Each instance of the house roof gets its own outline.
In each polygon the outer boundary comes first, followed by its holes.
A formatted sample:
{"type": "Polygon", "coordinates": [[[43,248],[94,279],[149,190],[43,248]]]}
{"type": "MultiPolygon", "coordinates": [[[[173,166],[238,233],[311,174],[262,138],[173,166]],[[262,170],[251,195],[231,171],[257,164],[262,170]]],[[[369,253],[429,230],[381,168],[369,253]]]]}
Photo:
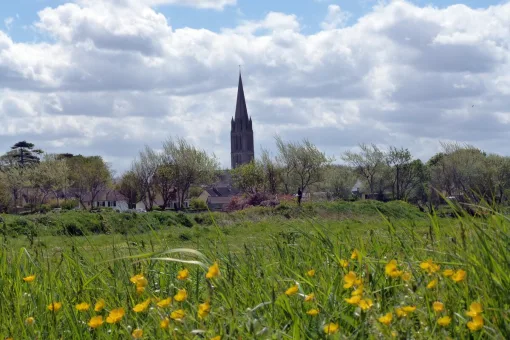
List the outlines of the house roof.
{"type": "MultiPolygon", "coordinates": [[[[97,201],[128,201],[127,197],[115,190],[102,190],[95,196],[94,200],[97,201]]],[[[84,203],[85,202],[90,202],[92,197],[91,193],[87,193],[83,198],[84,203]]]]}
{"type": "Polygon", "coordinates": [[[223,205],[231,203],[232,197],[210,197],[212,196],[208,197],[207,202],[209,204],[221,204],[223,205]]]}
{"type": "Polygon", "coordinates": [[[209,197],[232,197],[239,193],[239,191],[235,189],[228,187],[224,186],[218,187],[214,186],[205,189],[209,195],[209,197]]]}

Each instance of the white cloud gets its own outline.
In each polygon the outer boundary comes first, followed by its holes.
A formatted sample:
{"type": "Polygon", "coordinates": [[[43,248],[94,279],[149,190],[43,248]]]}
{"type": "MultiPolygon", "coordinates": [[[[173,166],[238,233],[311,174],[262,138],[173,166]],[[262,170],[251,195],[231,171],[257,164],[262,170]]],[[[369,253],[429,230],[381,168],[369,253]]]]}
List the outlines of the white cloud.
{"type": "Polygon", "coordinates": [[[272,12],[258,21],[246,21],[234,29],[213,32],[203,29],[173,29],[164,15],[140,2],[135,5],[124,0],[94,1],[71,3],[41,11],[34,27],[54,38],[48,43],[18,43],[0,30],[0,120],[0,145],[5,149],[19,139],[27,139],[50,151],[103,155],[122,171],[145,143],[158,148],[167,137],[179,135],[218,155],[225,166],[229,164],[229,123],[235,109],[238,64],[243,64],[243,74],[249,112],[254,120],[256,146],[273,147],[275,133],[291,139],[309,138],[334,157],[362,141],[409,147],[419,157],[430,157],[437,149],[439,140],[465,141],[494,152],[508,153],[506,146],[509,133],[510,75],[510,4],[475,10],[463,5],[444,8],[420,7],[401,1],[376,7],[351,26],[341,28],[341,21],[330,20],[327,29],[311,35],[302,34],[297,16],[272,12]]]}
{"type": "Polygon", "coordinates": [[[15,19],[12,17],[8,17],[4,19],[4,24],[7,30],[10,31],[14,22],[15,19]]]}
{"type": "Polygon", "coordinates": [[[346,26],[347,22],[350,17],[350,13],[344,11],[337,5],[329,5],[327,14],[325,20],[321,23],[321,27],[325,30],[337,29],[346,26]]]}

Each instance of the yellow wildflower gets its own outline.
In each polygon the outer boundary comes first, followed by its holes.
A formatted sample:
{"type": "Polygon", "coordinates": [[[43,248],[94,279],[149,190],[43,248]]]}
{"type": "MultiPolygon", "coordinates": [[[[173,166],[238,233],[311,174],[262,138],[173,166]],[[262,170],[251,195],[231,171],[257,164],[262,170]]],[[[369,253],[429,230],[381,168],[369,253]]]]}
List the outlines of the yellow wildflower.
{"type": "Polygon", "coordinates": [[[316,272],[314,269],[312,269],[307,272],[307,276],[312,277],[314,277],[316,272]]]}
{"type": "Polygon", "coordinates": [[[378,319],[379,322],[386,325],[389,325],[392,321],[393,316],[391,312],[390,312],[379,318],[378,319]]]}
{"type": "Polygon", "coordinates": [[[451,318],[448,316],[443,316],[437,320],[438,325],[444,327],[448,326],[451,322],[451,318]]]}
{"type": "Polygon", "coordinates": [[[343,286],[345,289],[353,287],[357,280],[356,273],[352,271],[349,272],[349,273],[345,275],[343,279],[345,283],[343,286]]]}
{"type": "Polygon", "coordinates": [[[182,320],[185,316],[185,311],[181,309],[178,310],[174,311],[173,311],[170,316],[171,319],[176,320],[182,320]]]}
{"type": "Polygon", "coordinates": [[[29,325],[30,326],[34,324],[35,322],[35,321],[34,317],[27,317],[25,320],[25,324],[29,325]]]}
{"type": "Polygon", "coordinates": [[[299,290],[299,286],[296,284],[289,288],[285,291],[285,294],[289,296],[295,295],[298,291],[299,290]]]}
{"type": "Polygon", "coordinates": [[[427,284],[426,288],[428,289],[432,289],[436,287],[438,282],[437,279],[435,279],[431,281],[427,284]]]}
{"type": "Polygon", "coordinates": [[[423,262],[420,264],[420,268],[421,268],[430,274],[434,273],[440,270],[440,266],[434,263],[432,259],[428,258],[427,261],[423,262]]]}
{"type": "Polygon", "coordinates": [[[104,323],[103,318],[102,316],[95,316],[91,318],[88,323],[89,327],[93,328],[94,329],[100,326],[104,323]]]}
{"type": "Polygon", "coordinates": [[[399,271],[397,268],[397,261],[393,259],[388,263],[387,263],[385,267],[385,271],[386,275],[391,277],[394,278],[401,276],[403,273],[403,271],[399,271]]]}
{"type": "Polygon", "coordinates": [[[168,318],[163,319],[160,323],[160,328],[164,329],[168,329],[169,325],[170,322],[168,318]]]}
{"type": "Polygon", "coordinates": [[[467,317],[468,316],[473,317],[480,315],[483,311],[482,306],[481,304],[477,302],[474,302],[470,304],[469,311],[466,312],[467,317]]]}
{"type": "Polygon", "coordinates": [[[416,306],[404,306],[400,308],[396,308],[396,310],[395,310],[398,317],[407,317],[409,313],[411,313],[415,311],[416,310],[416,306]]]}
{"type": "Polygon", "coordinates": [[[359,285],[351,294],[352,296],[356,296],[360,295],[359,296],[363,295],[363,285],[359,285]]]}
{"type": "Polygon", "coordinates": [[[403,271],[402,278],[401,276],[402,280],[406,281],[410,281],[412,277],[411,273],[406,271],[404,273],[403,271]]]}
{"type": "Polygon", "coordinates": [[[211,279],[219,276],[220,274],[220,272],[219,267],[217,262],[213,262],[215,263],[213,265],[209,267],[208,273],[206,274],[206,278],[211,279]]]}
{"type": "Polygon", "coordinates": [[[340,259],[339,261],[339,265],[343,268],[344,268],[348,267],[349,263],[348,261],[344,259],[340,259]]]}
{"type": "Polygon", "coordinates": [[[351,255],[351,259],[354,260],[359,259],[359,251],[356,249],[354,249],[351,255]]]}
{"type": "Polygon", "coordinates": [[[406,306],[402,307],[402,310],[407,313],[411,313],[415,311],[416,310],[416,306],[406,306]]]}
{"type": "Polygon", "coordinates": [[[87,302],[83,302],[79,304],[78,304],[75,306],[78,311],[86,311],[90,308],[90,304],[86,303],[87,302]]]}
{"type": "Polygon", "coordinates": [[[444,304],[441,302],[437,301],[433,303],[433,310],[437,313],[438,313],[444,310],[444,304]]]}
{"type": "Polygon", "coordinates": [[[348,303],[353,305],[357,305],[360,301],[361,300],[361,296],[360,295],[356,295],[349,298],[345,298],[344,300],[348,303]]]}
{"type": "Polygon", "coordinates": [[[184,280],[188,279],[189,275],[189,271],[186,267],[185,269],[179,271],[177,277],[178,280],[184,280]]]}
{"type": "Polygon", "coordinates": [[[339,325],[336,323],[328,323],[330,324],[326,324],[323,329],[325,333],[329,335],[337,333],[339,329],[339,325]]]}
{"type": "Polygon", "coordinates": [[[138,274],[130,278],[130,281],[136,285],[138,287],[145,287],[148,285],[148,281],[147,280],[143,274],[138,274]]]}
{"type": "Polygon", "coordinates": [[[460,269],[459,269],[451,276],[452,280],[456,282],[460,282],[464,280],[465,279],[467,274],[464,270],[460,269]]]}
{"type": "Polygon", "coordinates": [[[54,302],[50,304],[47,307],[47,309],[54,312],[58,312],[61,309],[62,305],[60,302],[54,302]]]}
{"type": "Polygon", "coordinates": [[[373,306],[373,301],[370,299],[362,299],[361,301],[360,299],[358,306],[364,311],[368,310],[369,309],[373,306]]]}
{"type": "Polygon", "coordinates": [[[139,295],[143,294],[144,290],[145,292],[145,287],[143,286],[137,286],[136,289],[137,294],[139,295]]]}
{"type": "Polygon", "coordinates": [[[132,337],[135,339],[141,339],[143,336],[143,330],[141,329],[135,329],[132,333],[132,337]]]}
{"type": "Polygon", "coordinates": [[[401,309],[403,308],[396,308],[395,311],[397,316],[400,317],[406,317],[407,315],[408,314],[401,309]]]}
{"type": "Polygon", "coordinates": [[[443,276],[447,277],[451,277],[455,272],[455,271],[451,269],[447,269],[443,271],[443,276]]]}
{"type": "Polygon", "coordinates": [[[94,308],[95,312],[99,312],[104,309],[105,305],[105,300],[103,299],[99,299],[96,303],[94,308]]]}
{"type": "Polygon", "coordinates": [[[144,312],[148,308],[151,302],[151,299],[148,299],[143,302],[138,304],[134,307],[133,306],[132,310],[137,313],[142,312],[144,312]]]}
{"type": "Polygon", "coordinates": [[[199,305],[198,312],[198,314],[199,318],[203,319],[204,318],[210,313],[210,309],[211,307],[208,301],[207,301],[204,303],[199,305]]]}
{"type": "Polygon", "coordinates": [[[109,315],[106,320],[108,322],[106,323],[114,324],[120,322],[123,317],[125,314],[124,308],[119,308],[110,311],[109,315]]]}
{"type": "Polygon", "coordinates": [[[180,289],[176,295],[174,296],[174,300],[178,302],[182,302],[186,300],[187,298],[187,291],[184,289],[180,289]]]}
{"type": "Polygon", "coordinates": [[[210,339],[211,340],[221,340],[221,336],[216,336],[210,339]]]}
{"type": "Polygon", "coordinates": [[[315,316],[319,314],[320,311],[317,309],[311,309],[307,311],[306,314],[311,316],[315,316]]]}
{"type": "Polygon", "coordinates": [[[480,315],[478,315],[474,317],[473,316],[472,321],[467,322],[467,326],[472,332],[480,330],[483,327],[484,323],[483,317],[480,315]]]}
{"type": "Polygon", "coordinates": [[[23,278],[24,281],[29,283],[33,282],[36,278],[36,275],[31,275],[23,278]]]}
{"type": "Polygon", "coordinates": [[[166,299],[162,300],[158,302],[157,301],[157,306],[161,308],[165,308],[169,306],[172,300],[171,296],[166,299]]]}
{"type": "Polygon", "coordinates": [[[308,295],[305,295],[304,301],[307,302],[309,302],[315,299],[315,295],[316,294],[312,293],[308,295]]]}

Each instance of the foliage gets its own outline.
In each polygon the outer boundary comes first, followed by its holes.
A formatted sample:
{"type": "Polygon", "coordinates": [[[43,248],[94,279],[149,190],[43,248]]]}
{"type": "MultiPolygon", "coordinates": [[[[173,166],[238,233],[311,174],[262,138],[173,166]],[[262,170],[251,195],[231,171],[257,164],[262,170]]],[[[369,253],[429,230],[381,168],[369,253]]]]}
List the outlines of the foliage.
{"type": "Polygon", "coordinates": [[[203,200],[195,198],[192,198],[190,202],[190,207],[195,210],[207,210],[208,208],[207,203],[203,200]]]}
{"type": "Polygon", "coordinates": [[[234,186],[243,192],[248,193],[255,193],[259,191],[263,191],[264,185],[264,170],[261,164],[253,160],[251,162],[238,166],[234,169],[231,170],[232,179],[234,186]]]}
{"type": "Polygon", "coordinates": [[[375,144],[368,145],[364,144],[360,144],[359,146],[361,150],[359,153],[349,151],[344,153],[343,160],[353,167],[359,176],[367,182],[371,193],[375,193],[378,188],[376,184],[384,178],[385,162],[385,155],[383,151],[378,148],[375,144]]]}
{"type": "Polygon", "coordinates": [[[154,150],[147,146],[146,146],[144,150],[139,153],[139,157],[133,161],[131,172],[133,181],[136,191],[140,195],[140,199],[144,204],[147,211],[151,211],[154,205],[154,201],[156,197],[156,184],[155,180],[158,169],[161,164],[161,158],[154,150]]]}
{"type": "MultiPolygon", "coordinates": [[[[210,339],[219,336],[223,338],[301,338],[306,339],[343,338],[424,338],[484,338],[507,339],[510,335],[506,311],[510,301],[510,261],[508,253],[510,221],[493,210],[483,217],[459,216],[455,219],[443,220],[434,215],[428,220],[400,220],[380,214],[379,223],[351,220],[333,222],[305,215],[287,225],[279,219],[254,223],[246,212],[235,213],[241,223],[231,228],[225,225],[208,234],[207,228],[189,230],[177,228],[171,242],[180,249],[170,248],[168,238],[160,239],[155,232],[140,235],[110,236],[98,244],[91,237],[82,246],[75,242],[83,237],[58,237],[59,248],[46,247],[36,243],[23,249],[2,245],[0,256],[0,298],[0,334],[7,338],[131,339],[135,329],[146,338],[210,339]],[[260,228],[259,234],[250,234],[254,228],[260,228]],[[91,321],[99,316],[104,323],[91,321]]],[[[174,214],[150,213],[151,221],[161,218],[162,224],[174,214]]],[[[80,227],[67,222],[67,230],[80,227]]],[[[126,220],[131,214],[116,214],[126,220]]]]}
{"type": "Polygon", "coordinates": [[[42,155],[43,151],[39,149],[35,149],[35,144],[24,141],[20,141],[12,146],[10,151],[1,157],[0,158],[0,165],[9,166],[7,167],[16,165],[21,167],[28,166],[39,163],[40,159],[40,155],[42,155]]]}

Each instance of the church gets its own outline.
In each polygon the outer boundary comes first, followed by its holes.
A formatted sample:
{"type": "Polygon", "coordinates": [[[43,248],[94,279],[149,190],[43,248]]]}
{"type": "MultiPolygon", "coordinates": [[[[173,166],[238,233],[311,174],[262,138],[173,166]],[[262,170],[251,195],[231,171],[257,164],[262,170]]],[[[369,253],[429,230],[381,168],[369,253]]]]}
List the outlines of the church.
{"type": "Polygon", "coordinates": [[[241,73],[240,72],[239,78],[237,98],[235,114],[231,121],[231,164],[232,170],[240,165],[248,163],[254,159],[254,140],[252,124],[252,119],[248,115],[247,107],[244,92],[241,73]]]}

